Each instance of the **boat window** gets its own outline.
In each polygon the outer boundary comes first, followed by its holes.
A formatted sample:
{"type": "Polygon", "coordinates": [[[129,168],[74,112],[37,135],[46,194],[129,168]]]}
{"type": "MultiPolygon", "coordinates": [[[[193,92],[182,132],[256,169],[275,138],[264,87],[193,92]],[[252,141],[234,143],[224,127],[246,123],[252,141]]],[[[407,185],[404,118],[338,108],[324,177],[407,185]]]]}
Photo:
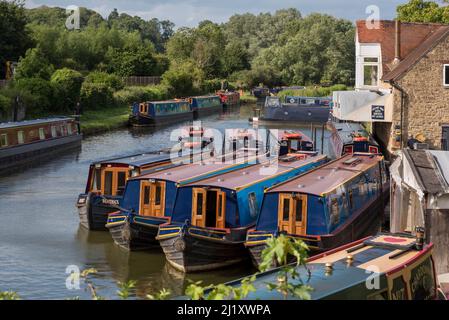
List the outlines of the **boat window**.
{"type": "Polygon", "coordinates": [[[61,125],[60,128],[61,132],[61,136],[65,136],[66,134],[66,132],[65,125],[61,125]]]}
{"type": "Polygon", "coordinates": [[[124,171],[121,171],[117,172],[117,195],[122,195],[124,191],[126,183],[126,172],[124,171]]]}
{"type": "Polygon", "coordinates": [[[93,183],[92,190],[101,190],[101,168],[96,168],[94,171],[93,183]]]}
{"type": "Polygon", "coordinates": [[[197,205],[196,215],[198,216],[202,216],[203,210],[203,193],[198,193],[197,196],[197,201],[196,199],[197,205]]]}
{"type": "Polygon", "coordinates": [[[159,205],[161,204],[161,200],[162,190],[161,185],[157,184],[156,186],[155,195],[155,205],[159,205]]]}
{"type": "Polygon", "coordinates": [[[24,132],[22,131],[18,131],[17,136],[18,134],[18,142],[19,144],[23,144],[24,142],[24,132]]]}
{"type": "Polygon", "coordinates": [[[250,192],[252,193],[249,193],[248,198],[249,204],[250,216],[254,218],[255,217],[257,216],[257,200],[256,195],[254,192],[250,192]]]}
{"type": "Polygon", "coordinates": [[[68,134],[71,135],[72,135],[72,125],[73,124],[69,123],[67,125],[68,134]]]}
{"type": "Polygon", "coordinates": [[[330,219],[331,225],[338,224],[340,220],[339,207],[337,198],[333,198],[331,204],[331,214],[330,219]]]}
{"type": "Polygon", "coordinates": [[[148,185],[144,187],[144,199],[143,201],[145,205],[148,205],[150,202],[150,190],[151,186],[148,185]]]}
{"type": "Polygon", "coordinates": [[[42,141],[43,140],[45,139],[45,135],[44,128],[39,128],[39,137],[42,141]]]}
{"type": "Polygon", "coordinates": [[[295,214],[295,218],[296,222],[302,222],[303,218],[303,202],[302,198],[296,200],[296,203],[295,208],[296,206],[295,214]]]}
{"type": "Polygon", "coordinates": [[[111,171],[105,171],[105,179],[104,183],[105,185],[105,189],[104,194],[107,195],[112,195],[112,190],[113,176],[113,172],[111,171]]]}
{"type": "Polygon", "coordinates": [[[222,210],[223,212],[223,195],[221,194],[219,195],[218,196],[218,204],[217,211],[218,217],[222,217],[223,213],[222,210]]]}
{"type": "Polygon", "coordinates": [[[350,209],[353,209],[354,206],[353,201],[353,191],[351,188],[348,192],[348,196],[349,206],[350,209]]]}
{"type": "Polygon", "coordinates": [[[53,138],[57,137],[57,133],[56,128],[55,126],[51,126],[51,134],[53,138]]]}
{"type": "Polygon", "coordinates": [[[284,198],[283,201],[283,221],[289,221],[290,209],[290,199],[288,198],[284,198]]]}
{"type": "Polygon", "coordinates": [[[5,147],[8,146],[8,138],[7,134],[1,134],[0,139],[0,143],[1,147],[5,147]]]}

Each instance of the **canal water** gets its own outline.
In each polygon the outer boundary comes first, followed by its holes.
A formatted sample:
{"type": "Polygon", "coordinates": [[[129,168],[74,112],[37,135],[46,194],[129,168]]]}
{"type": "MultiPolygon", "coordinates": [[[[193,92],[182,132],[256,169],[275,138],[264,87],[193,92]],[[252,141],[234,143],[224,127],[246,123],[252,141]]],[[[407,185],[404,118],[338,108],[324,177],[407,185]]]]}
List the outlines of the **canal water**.
{"type": "MultiPolygon", "coordinates": [[[[114,245],[108,232],[90,232],[80,227],[75,204],[78,194],[84,191],[87,177],[88,167],[91,162],[116,156],[158,150],[173,145],[169,138],[172,130],[189,123],[181,123],[174,126],[135,132],[130,129],[123,129],[86,138],[83,142],[81,149],[67,153],[12,174],[0,178],[0,291],[14,290],[24,299],[60,299],[73,298],[90,299],[90,292],[82,279],[78,290],[75,282],[67,281],[68,272],[93,268],[98,271],[88,277],[100,296],[110,299],[117,299],[117,283],[132,280],[137,282],[131,298],[144,298],[149,293],[155,293],[164,288],[168,289],[175,295],[182,294],[189,281],[201,281],[205,284],[220,283],[251,274],[255,271],[248,265],[240,265],[212,272],[184,275],[174,270],[166,264],[163,253],[159,250],[127,253],[114,245]]],[[[228,128],[251,128],[248,119],[252,113],[253,106],[248,105],[223,115],[216,115],[201,119],[203,126],[224,130],[228,128]]],[[[311,126],[296,127],[311,137],[311,126]]],[[[327,153],[329,133],[325,132],[324,152],[327,153]]],[[[317,141],[321,141],[321,129],[317,129],[317,141]]],[[[288,129],[281,126],[275,127],[260,127],[265,128],[277,128],[288,129]]],[[[319,149],[321,144],[317,143],[319,149]]]]}

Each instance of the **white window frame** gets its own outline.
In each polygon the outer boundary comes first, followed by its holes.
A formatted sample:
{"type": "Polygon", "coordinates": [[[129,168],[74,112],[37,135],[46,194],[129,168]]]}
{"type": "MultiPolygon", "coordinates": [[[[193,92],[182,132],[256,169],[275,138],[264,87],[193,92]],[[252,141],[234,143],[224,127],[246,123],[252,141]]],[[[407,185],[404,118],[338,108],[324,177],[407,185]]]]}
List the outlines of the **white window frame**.
{"type": "Polygon", "coordinates": [[[51,126],[51,136],[54,138],[58,137],[57,136],[57,130],[56,126],[51,126]]]}
{"type": "Polygon", "coordinates": [[[8,145],[8,134],[6,133],[2,134],[0,136],[0,147],[7,147],[8,145]],[[4,144],[3,142],[3,137],[5,142],[4,144]]]}
{"type": "Polygon", "coordinates": [[[449,64],[443,64],[443,86],[447,88],[449,88],[449,79],[446,79],[446,68],[448,68],[449,66],[449,64]]]}
{"type": "Polygon", "coordinates": [[[366,56],[362,57],[363,61],[362,62],[362,83],[363,87],[365,87],[374,88],[379,87],[380,79],[380,61],[379,57],[371,56],[366,56]],[[377,67],[377,74],[376,85],[373,85],[365,84],[365,67],[367,66],[373,66],[377,67]],[[377,62],[365,62],[365,59],[377,59],[377,62]]]}
{"type": "Polygon", "coordinates": [[[18,144],[23,144],[25,140],[25,136],[24,131],[21,130],[17,132],[18,144]]]}
{"type": "Polygon", "coordinates": [[[67,123],[67,129],[68,135],[72,135],[73,131],[72,133],[72,127],[71,123],[67,123]]]}
{"type": "Polygon", "coordinates": [[[41,140],[45,140],[45,133],[44,128],[39,128],[39,139],[41,140]]]}

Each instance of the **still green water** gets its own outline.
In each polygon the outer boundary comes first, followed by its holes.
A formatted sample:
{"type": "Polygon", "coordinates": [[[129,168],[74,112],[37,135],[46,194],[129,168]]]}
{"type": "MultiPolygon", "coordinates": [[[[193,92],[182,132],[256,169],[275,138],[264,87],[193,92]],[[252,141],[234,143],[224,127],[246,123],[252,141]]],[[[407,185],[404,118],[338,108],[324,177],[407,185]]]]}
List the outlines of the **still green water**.
{"type": "MultiPolygon", "coordinates": [[[[77,297],[89,300],[90,294],[82,280],[79,289],[65,286],[70,268],[94,268],[99,271],[89,277],[98,294],[108,299],[116,299],[117,281],[137,280],[136,288],[132,292],[132,298],[144,298],[149,293],[155,293],[164,288],[168,289],[175,295],[182,294],[189,279],[195,281],[202,280],[204,284],[220,283],[251,274],[255,271],[250,265],[238,265],[222,270],[185,276],[169,267],[161,250],[128,253],[114,245],[108,232],[90,232],[79,226],[75,204],[79,193],[83,192],[86,182],[89,164],[94,161],[117,156],[157,150],[172,146],[175,142],[169,141],[170,134],[174,129],[190,124],[187,122],[164,128],[134,131],[130,129],[124,129],[90,137],[84,140],[81,149],[55,157],[44,162],[36,163],[21,171],[0,178],[0,291],[15,290],[23,299],[63,299],[77,297]]],[[[217,129],[223,131],[228,128],[252,128],[247,119],[252,115],[253,106],[247,105],[226,114],[212,116],[201,119],[203,126],[217,129]]],[[[295,127],[311,137],[311,126],[305,125],[295,127]]],[[[329,133],[325,131],[324,152],[327,153],[329,133]]],[[[317,144],[320,149],[321,130],[317,129],[317,144]]],[[[289,129],[281,125],[261,128],[276,128],[289,129]]]]}

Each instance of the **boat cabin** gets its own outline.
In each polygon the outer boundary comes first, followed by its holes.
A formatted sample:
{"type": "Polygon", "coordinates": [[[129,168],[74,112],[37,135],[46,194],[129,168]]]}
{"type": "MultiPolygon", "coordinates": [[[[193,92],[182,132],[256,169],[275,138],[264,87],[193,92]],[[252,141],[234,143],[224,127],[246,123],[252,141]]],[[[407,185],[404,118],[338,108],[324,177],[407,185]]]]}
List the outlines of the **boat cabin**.
{"type": "Polygon", "coordinates": [[[289,104],[293,104],[305,106],[330,106],[332,101],[332,97],[311,97],[291,96],[286,96],[284,102],[284,103],[289,104]]]}
{"type": "Polygon", "coordinates": [[[376,154],[380,153],[380,149],[379,145],[369,134],[363,127],[361,124],[355,123],[328,123],[331,131],[331,137],[330,139],[332,147],[332,151],[335,157],[339,157],[348,154],[360,152],[376,154]]]}
{"type": "MultiPolygon", "coordinates": [[[[379,234],[375,236],[356,241],[320,255],[309,258],[306,266],[299,266],[296,270],[300,276],[295,279],[288,279],[293,286],[299,284],[299,278],[307,279],[307,285],[311,287],[310,295],[312,300],[434,300],[439,297],[438,292],[437,279],[434,267],[433,248],[432,244],[421,246],[415,238],[405,234],[379,234]]],[[[285,300],[285,296],[277,290],[271,290],[267,289],[267,283],[277,283],[279,279],[279,268],[258,274],[253,284],[256,290],[250,293],[245,299],[254,300],[285,300]]],[[[226,284],[234,287],[241,286],[241,279],[226,284]]],[[[286,299],[293,300],[300,299],[290,294],[286,299]]]]}
{"type": "Polygon", "coordinates": [[[279,155],[283,155],[300,151],[313,151],[314,147],[313,141],[306,135],[300,131],[294,130],[279,130],[279,136],[278,140],[280,145],[279,155]]]}
{"type": "Polygon", "coordinates": [[[28,120],[17,122],[12,122],[0,123],[0,150],[13,147],[60,138],[77,135],[80,133],[78,125],[74,118],[60,117],[46,119],[28,120]]]}
{"type": "Polygon", "coordinates": [[[267,190],[264,199],[260,215],[255,230],[248,231],[246,245],[250,250],[256,265],[260,262],[260,255],[268,239],[282,233],[304,240],[313,251],[325,251],[348,242],[356,240],[378,230],[389,189],[389,178],[386,172],[383,156],[368,154],[355,154],[345,156],[267,190]]]}
{"type": "Polygon", "coordinates": [[[201,109],[214,108],[218,108],[222,106],[222,102],[220,96],[216,95],[211,95],[209,96],[197,96],[188,98],[188,102],[190,103],[191,108],[193,111],[197,111],[201,109]]]}
{"type": "Polygon", "coordinates": [[[216,93],[220,98],[223,105],[224,106],[232,106],[239,105],[240,101],[240,93],[236,91],[225,91],[221,90],[216,93]]]}

